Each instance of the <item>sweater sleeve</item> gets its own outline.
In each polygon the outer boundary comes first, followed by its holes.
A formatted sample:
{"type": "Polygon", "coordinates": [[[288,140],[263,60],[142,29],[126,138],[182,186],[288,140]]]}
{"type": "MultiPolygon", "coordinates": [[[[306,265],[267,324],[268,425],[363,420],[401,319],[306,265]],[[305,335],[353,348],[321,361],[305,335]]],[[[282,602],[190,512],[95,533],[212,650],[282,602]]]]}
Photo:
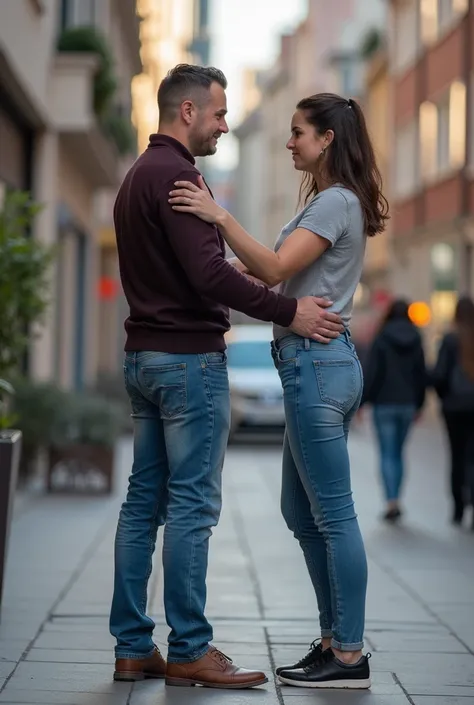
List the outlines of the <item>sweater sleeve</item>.
{"type": "Polygon", "coordinates": [[[197,184],[197,174],[193,172],[183,172],[162,188],[158,195],[159,216],[170,244],[193,288],[200,294],[229,307],[261,320],[274,322],[285,327],[289,327],[296,313],[297,301],[275,293],[250,281],[226,260],[222,251],[218,231],[216,227],[191,214],[174,211],[167,200],[176,180],[187,180],[197,184]]]}

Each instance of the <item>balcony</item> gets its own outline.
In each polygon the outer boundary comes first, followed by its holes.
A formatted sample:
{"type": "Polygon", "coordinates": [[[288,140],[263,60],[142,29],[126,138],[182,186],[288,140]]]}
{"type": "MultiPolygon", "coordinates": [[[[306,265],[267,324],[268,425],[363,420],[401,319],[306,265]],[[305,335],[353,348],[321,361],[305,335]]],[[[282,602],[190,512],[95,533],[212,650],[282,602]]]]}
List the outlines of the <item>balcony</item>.
{"type": "Polygon", "coordinates": [[[87,52],[60,52],[55,55],[48,97],[56,128],[65,147],[75,158],[79,168],[96,189],[112,187],[117,185],[119,156],[115,145],[103,132],[99,125],[94,109],[93,100],[94,77],[99,63],[99,58],[96,54],[87,52]]]}

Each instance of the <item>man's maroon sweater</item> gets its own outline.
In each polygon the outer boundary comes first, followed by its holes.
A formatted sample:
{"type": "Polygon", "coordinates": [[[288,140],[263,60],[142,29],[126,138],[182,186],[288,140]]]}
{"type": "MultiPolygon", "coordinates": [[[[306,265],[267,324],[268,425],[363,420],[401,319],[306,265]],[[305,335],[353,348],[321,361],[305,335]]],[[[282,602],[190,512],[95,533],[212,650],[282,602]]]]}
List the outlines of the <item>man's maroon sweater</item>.
{"type": "Polygon", "coordinates": [[[125,349],[129,351],[160,351],[174,353],[197,353],[225,350],[224,334],[229,328],[229,307],[265,321],[273,321],[286,328],[295,316],[297,301],[274,293],[248,280],[226,261],[224,241],[217,228],[193,215],[173,211],[167,200],[176,180],[188,180],[196,183],[200,173],[191,154],[179,141],[161,134],[153,134],[146,151],[138,158],[125,177],[117,196],[114,208],[114,218],[122,283],[131,312],[125,323],[127,338],[125,349]]]}

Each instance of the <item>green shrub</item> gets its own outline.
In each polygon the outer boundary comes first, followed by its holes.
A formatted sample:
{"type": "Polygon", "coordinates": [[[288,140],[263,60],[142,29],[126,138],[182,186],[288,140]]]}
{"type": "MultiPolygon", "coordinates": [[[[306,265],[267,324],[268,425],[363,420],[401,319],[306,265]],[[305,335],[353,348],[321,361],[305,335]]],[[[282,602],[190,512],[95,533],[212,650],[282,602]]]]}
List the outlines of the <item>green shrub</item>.
{"type": "Polygon", "coordinates": [[[58,40],[57,47],[59,51],[68,52],[88,52],[98,55],[100,62],[94,81],[94,109],[97,116],[102,117],[106,114],[110,107],[117,88],[117,82],[115,77],[113,56],[105,36],[97,28],[90,26],[80,26],[64,29],[58,40]]]}
{"type": "Polygon", "coordinates": [[[130,120],[124,116],[120,114],[115,110],[110,110],[103,118],[101,122],[102,127],[107,136],[113,140],[116,145],[120,155],[126,155],[128,154],[135,155],[137,150],[137,142],[136,133],[130,120]]]}
{"type": "Polygon", "coordinates": [[[19,191],[11,191],[6,193],[0,216],[0,377],[4,378],[19,366],[28,347],[32,324],[40,321],[49,304],[49,269],[54,257],[54,249],[45,246],[30,236],[29,231],[40,206],[32,200],[28,193],[19,191]]]}

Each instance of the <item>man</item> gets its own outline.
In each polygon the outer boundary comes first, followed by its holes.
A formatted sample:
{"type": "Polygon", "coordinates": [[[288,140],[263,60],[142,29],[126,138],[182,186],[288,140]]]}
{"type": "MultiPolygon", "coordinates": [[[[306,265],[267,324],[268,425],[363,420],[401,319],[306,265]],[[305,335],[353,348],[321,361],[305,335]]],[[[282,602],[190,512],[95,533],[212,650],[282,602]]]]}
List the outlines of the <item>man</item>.
{"type": "Polygon", "coordinates": [[[212,645],[212,628],[204,616],[209,536],[219,520],[221,505],[221,473],[229,430],[230,410],[224,334],[229,328],[229,306],[259,319],[289,326],[300,335],[327,341],[341,333],[339,317],[324,310],[326,302],[308,297],[297,302],[278,295],[251,281],[225,260],[224,241],[216,228],[191,215],[174,212],[169,203],[169,192],[177,179],[198,182],[199,174],[193,157],[215,154],[218,137],[228,132],[224,75],[218,69],[179,65],[163,80],[158,95],[160,122],[158,133],[151,136],[149,147],[130,169],[118,193],[114,213],[122,284],[131,310],[126,325],[125,383],[131,401],[135,432],[133,467],[126,501],[121,510],[115,544],[115,585],[111,616],[111,633],[117,638],[115,680],[138,680],[148,677],[165,678],[168,685],[249,688],[268,681],[264,673],[239,669],[212,645]],[[146,614],[147,590],[158,526],[165,525],[163,555],[164,603],[167,622],[170,628],[167,665],[152,640],[154,623],[146,614]]]}

